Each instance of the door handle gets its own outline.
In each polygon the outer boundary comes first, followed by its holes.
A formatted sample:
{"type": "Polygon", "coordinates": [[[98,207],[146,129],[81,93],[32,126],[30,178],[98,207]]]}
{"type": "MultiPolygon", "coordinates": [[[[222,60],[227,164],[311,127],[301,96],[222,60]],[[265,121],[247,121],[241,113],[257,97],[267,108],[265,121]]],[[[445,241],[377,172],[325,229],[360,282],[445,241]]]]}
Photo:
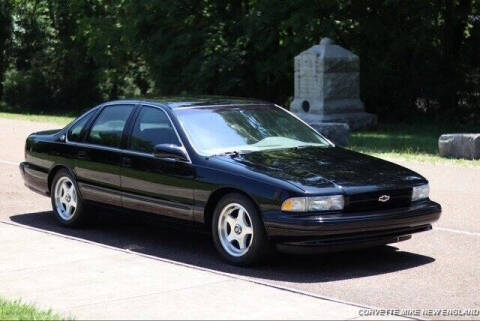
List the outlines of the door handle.
{"type": "Polygon", "coordinates": [[[123,157],[122,160],[122,165],[125,167],[131,167],[132,163],[132,162],[131,158],[127,157],[123,157]]]}
{"type": "Polygon", "coordinates": [[[87,157],[87,152],[85,151],[79,151],[77,154],[77,158],[80,159],[86,159],[87,157]]]}

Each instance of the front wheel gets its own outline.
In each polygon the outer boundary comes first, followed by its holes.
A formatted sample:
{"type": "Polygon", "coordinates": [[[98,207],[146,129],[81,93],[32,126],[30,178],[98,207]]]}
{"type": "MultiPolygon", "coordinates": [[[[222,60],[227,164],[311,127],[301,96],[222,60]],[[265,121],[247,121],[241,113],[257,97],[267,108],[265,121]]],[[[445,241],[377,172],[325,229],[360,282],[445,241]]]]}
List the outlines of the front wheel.
{"type": "Polygon", "coordinates": [[[218,203],[213,216],[212,232],[215,245],[222,257],[230,263],[243,266],[255,264],[265,258],[268,254],[270,246],[266,235],[263,223],[252,201],[243,195],[235,193],[224,196],[218,203]]]}

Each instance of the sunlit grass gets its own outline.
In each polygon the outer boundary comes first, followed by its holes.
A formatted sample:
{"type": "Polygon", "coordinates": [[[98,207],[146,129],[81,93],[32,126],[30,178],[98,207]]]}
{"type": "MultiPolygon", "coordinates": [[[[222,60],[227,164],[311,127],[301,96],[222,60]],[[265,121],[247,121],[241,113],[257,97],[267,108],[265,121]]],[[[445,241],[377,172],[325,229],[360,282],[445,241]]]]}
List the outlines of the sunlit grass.
{"type": "Polygon", "coordinates": [[[24,114],[4,112],[0,112],[0,118],[14,119],[37,122],[52,123],[58,124],[63,127],[74,119],[74,117],[68,116],[45,115],[33,114],[24,114]]]}
{"type": "Polygon", "coordinates": [[[373,156],[394,162],[397,161],[408,161],[424,163],[435,164],[439,164],[455,166],[472,167],[480,167],[480,160],[451,159],[441,157],[437,155],[422,154],[398,153],[371,153],[370,151],[369,155],[373,156]]]}
{"type": "Polygon", "coordinates": [[[66,318],[59,315],[55,313],[50,310],[46,311],[39,310],[35,306],[23,303],[19,301],[11,301],[0,298],[0,320],[67,320],[65,319],[72,320],[72,318],[66,318]]]}
{"type": "Polygon", "coordinates": [[[374,130],[366,130],[352,133],[349,148],[359,152],[394,161],[395,160],[413,161],[429,163],[435,163],[460,166],[469,166],[480,167],[480,160],[449,159],[440,157],[438,153],[438,139],[440,135],[444,133],[461,132],[472,132],[467,128],[458,128],[433,124],[383,124],[374,130]]]}

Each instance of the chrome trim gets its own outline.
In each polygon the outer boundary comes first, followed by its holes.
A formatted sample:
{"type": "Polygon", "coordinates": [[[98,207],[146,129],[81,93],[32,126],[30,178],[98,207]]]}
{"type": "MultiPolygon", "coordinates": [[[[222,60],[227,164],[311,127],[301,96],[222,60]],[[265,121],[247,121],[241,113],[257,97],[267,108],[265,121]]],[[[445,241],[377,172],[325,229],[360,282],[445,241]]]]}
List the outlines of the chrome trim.
{"type": "Polygon", "coordinates": [[[207,105],[187,106],[183,106],[173,107],[172,110],[177,110],[196,109],[201,108],[218,107],[237,106],[267,106],[272,104],[266,103],[255,103],[245,104],[241,104],[229,103],[231,104],[227,104],[219,105],[221,104],[213,105],[207,105]]]}
{"type": "MultiPolygon", "coordinates": [[[[161,158],[156,158],[153,154],[141,152],[125,149],[111,147],[100,145],[85,143],[73,142],[69,141],[68,143],[72,145],[83,147],[95,148],[105,150],[119,152],[128,154],[132,154],[141,156],[145,156],[156,159],[161,160],[166,160],[161,158]]],[[[174,160],[177,162],[181,162],[191,164],[191,161],[186,162],[188,161],[174,160]]],[[[188,152],[187,155],[188,157],[188,152]]]]}
{"type": "Polygon", "coordinates": [[[93,144],[88,143],[78,142],[69,141],[67,140],[66,142],[72,145],[87,147],[89,147],[101,149],[111,151],[116,151],[120,152],[124,151],[123,149],[106,146],[93,144]]]}
{"type": "MultiPolygon", "coordinates": [[[[159,159],[153,156],[153,154],[141,152],[133,151],[135,150],[117,148],[95,144],[80,142],[73,142],[68,139],[68,132],[71,127],[81,119],[86,116],[96,108],[116,106],[121,104],[106,104],[95,107],[91,110],[85,113],[76,120],[73,124],[68,127],[67,132],[65,143],[68,143],[72,145],[102,149],[104,150],[120,152],[133,154],[143,156],[148,156],[152,158],[159,159]]],[[[185,153],[189,162],[177,161],[185,163],[192,164],[192,162],[189,154],[185,147],[185,146],[170,116],[164,109],[164,108],[156,105],[146,104],[140,102],[139,104],[133,104],[136,108],[138,105],[141,109],[141,105],[156,108],[160,110],[165,113],[171,124],[176,134],[179,141],[182,145],[181,147],[185,153]]],[[[124,105],[131,105],[133,103],[123,104],[124,105]]]]}
{"type": "Polygon", "coordinates": [[[386,202],[390,200],[390,196],[385,194],[386,195],[381,195],[378,199],[379,202],[386,202]]]}
{"type": "Polygon", "coordinates": [[[125,150],[120,150],[124,153],[142,156],[148,157],[154,159],[169,161],[174,162],[179,162],[183,163],[190,164],[192,163],[187,152],[186,153],[188,160],[186,161],[181,160],[174,158],[158,158],[154,156],[154,155],[150,153],[140,152],[132,150],[124,149],[125,150]]]}

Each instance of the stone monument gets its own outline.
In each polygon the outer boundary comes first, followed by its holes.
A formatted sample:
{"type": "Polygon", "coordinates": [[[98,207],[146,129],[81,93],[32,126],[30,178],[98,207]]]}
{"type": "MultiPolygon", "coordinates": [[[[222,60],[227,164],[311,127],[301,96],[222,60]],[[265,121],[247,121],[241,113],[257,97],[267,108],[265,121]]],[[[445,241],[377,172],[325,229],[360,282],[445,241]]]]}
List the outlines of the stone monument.
{"type": "Polygon", "coordinates": [[[337,45],[330,38],[323,38],[319,44],[312,47],[296,56],[294,65],[295,77],[294,99],[289,109],[309,124],[330,123],[347,123],[351,129],[365,128],[376,125],[377,119],[375,115],[365,112],[363,103],[360,99],[359,74],[359,57],[351,52],[337,45]]]}

